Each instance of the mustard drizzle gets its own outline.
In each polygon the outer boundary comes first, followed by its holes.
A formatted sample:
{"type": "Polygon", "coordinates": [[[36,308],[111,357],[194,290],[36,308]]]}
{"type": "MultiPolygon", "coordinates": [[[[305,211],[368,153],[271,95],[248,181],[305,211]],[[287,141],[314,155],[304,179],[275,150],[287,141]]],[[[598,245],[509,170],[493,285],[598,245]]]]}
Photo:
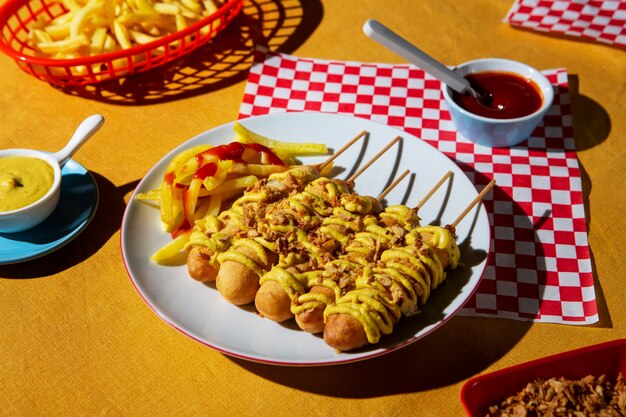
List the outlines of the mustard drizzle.
{"type": "MultiPolygon", "coordinates": [[[[449,258],[449,268],[457,268],[460,255],[453,237],[447,229],[436,226],[419,226],[419,218],[412,209],[401,205],[388,207],[377,216],[362,217],[372,209],[371,201],[350,192],[345,184],[321,177],[306,184],[303,190],[279,201],[272,207],[288,209],[300,221],[296,223],[269,225],[272,230],[281,234],[295,233],[295,242],[307,253],[303,255],[291,252],[279,258],[279,266],[274,266],[267,272],[249,257],[237,252],[237,248],[245,246],[251,249],[266,266],[268,262],[265,249],[276,251],[276,244],[263,237],[252,239],[231,238],[231,247],[224,251],[229,242],[216,243],[214,237],[219,236],[220,223],[231,221],[242,227],[243,207],[264,202],[268,199],[262,190],[245,194],[217,218],[202,219],[192,234],[189,245],[201,244],[215,250],[221,263],[229,259],[246,265],[258,275],[261,283],[270,280],[278,281],[292,298],[292,312],[296,314],[311,308],[325,307],[324,318],[332,314],[350,314],[362,323],[370,343],[376,343],[382,334],[389,334],[401,315],[411,315],[418,311],[415,305],[425,303],[432,290],[446,278],[443,267],[433,248],[445,250],[449,258]],[[353,289],[342,289],[335,280],[324,276],[324,271],[290,272],[285,268],[301,263],[307,257],[319,258],[321,249],[309,241],[308,235],[299,225],[312,223],[321,217],[321,225],[314,231],[325,235],[343,246],[341,261],[359,265],[354,259],[360,254],[362,259],[376,247],[383,249],[379,265],[363,261],[353,289]],[[327,295],[308,291],[316,284],[332,289],[334,300],[327,295]],[[389,292],[397,294],[396,288],[409,298],[399,305],[389,296],[389,292]],[[392,233],[386,225],[390,222],[400,226],[406,231],[402,236],[392,233]],[[423,247],[416,251],[416,244],[420,240],[423,247]]],[[[288,175],[288,171],[274,176],[288,175]]]]}
{"type": "Polygon", "coordinates": [[[439,258],[430,242],[443,246],[439,248],[450,254],[450,268],[457,267],[452,262],[459,259],[460,255],[458,248],[451,234],[447,229],[436,226],[430,226],[424,227],[418,226],[407,235],[411,243],[403,247],[393,247],[386,250],[381,256],[381,264],[374,267],[374,274],[361,276],[356,278],[358,292],[361,297],[350,297],[351,290],[336,301],[335,305],[328,305],[324,312],[325,321],[330,314],[349,314],[360,322],[363,326],[369,342],[374,343],[378,342],[381,334],[385,334],[388,329],[388,323],[395,323],[397,319],[395,311],[380,309],[378,305],[374,307],[369,297],[378,299],[384,293],[389,303],[393,303],[394,288],[402,288],[412,303],[403,303],[398,308],[404,315],[411,315],[417,312],[417,306],[413,302],[420,294],[420,304],[425,304],[431,290],[442,282],[446,276],[439,258]],[[418,241],[421,232],[431,237],[428,242],[418,241]],[[364,304],[358,307],[354,305],[357,301],[364,304]],[[421,294],[415,292],[417,288],[421,289],[421,294]],[[363,312],[372,308],[368,315],[363,312]],[[372,320],[374,316],[379,320],[372,320]]]}

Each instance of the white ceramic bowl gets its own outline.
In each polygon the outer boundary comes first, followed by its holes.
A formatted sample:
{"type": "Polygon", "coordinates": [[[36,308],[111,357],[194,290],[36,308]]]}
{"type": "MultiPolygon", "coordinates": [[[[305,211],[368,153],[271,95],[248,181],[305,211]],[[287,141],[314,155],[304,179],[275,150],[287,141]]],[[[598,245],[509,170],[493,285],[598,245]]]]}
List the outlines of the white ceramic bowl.
{"type": "Polygon", "coordinates": [[[48,163],[53,168],[53,182],[51,187],[45,195],[30,205],[15,210],[0,212],[0,233],[13,233],[23,231],[31,228],[37,225],[47,218],[54,210],[58,204],[60,195],[61,175],[61,168],[59,162],[50,154],[40,151],[25,149],[10,149],[6,150],[0,150],[0,158],[14,156],[20,156],[31,157],[41,159],[48,163]]]}
{"type": "Polygon", "coordinates": [[[484,117],[473,113],[465,109],[455,102],[452,97],[453,91],[446,86],[442,86],[444,98],[450,112],[452,120],[458,132],[467,139],[481,145],[493,147],[508,147],[516,145],[526,140],[540,123],[552,104],[554,97],[554,88],[547,78],[537,70],[525,64],[513,60],[493,58],[470,61],[460,65],[453,70],[463,76],[470,74],[490,71],[512,73],[534,82],[539,88],[542,98],[542,103],[539,109],[533,113],[523,117],[507,119],[497,119],[484,117]]]}
{"type": "Polygon", "coordinates": [[[54,170],[53,184],[46,194],[34,203],[16,210],[0,212],[0,233],[13,233],[23,231],[34,227],[47,218],[54,210],[58,204],[60,196],[61,178],[61,170],[64,165],[71,157],[104,123],[104,116],[95,114],[82,121],[64,148],[55,153],[49,153],[28,149],[14,149],[0,150],[0,158],[14,156],[21,156],[38,158],[47,162],[54,170]]]}

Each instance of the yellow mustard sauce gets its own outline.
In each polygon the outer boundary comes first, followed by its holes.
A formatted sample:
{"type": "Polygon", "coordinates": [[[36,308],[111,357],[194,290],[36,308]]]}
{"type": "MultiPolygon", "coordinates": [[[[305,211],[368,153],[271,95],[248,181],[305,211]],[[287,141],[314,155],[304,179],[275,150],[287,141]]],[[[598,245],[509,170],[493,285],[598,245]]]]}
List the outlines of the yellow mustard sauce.
{"type": "Polygon", "coordinates": [[[370,214],[373,210],[373,206],[371,200],[366,197],[354,194],[347,194],[341,198],[341,205],[348,211],[353,213],[364,214],[370,214]]]}
{"type": "Polygon", "coordinates": [[[456,269],[460,258],[460,251],[452,234],[449,230],[444,227],[429,225],[431,226],[421,226],[416,228],[414,232],[420,235],[416,238],[420,240],[425,239],[427,243],[447,252],[449,259],[449,269],[456,269]]]}
{"type": "MultiPolygon", "coordinates": [[[[449,268],[456,268],[460,254],[454,238],[448,229],[436,226],[417,226],[407,234],[408,245],[403,247],[390,247],[381,254],[382,265],[373,269],[364,268],[364,273],[356,278],[357,289],[350,291],[337,300],[335,305],[329,305],[324,312],[325,321],[330,314],[348,314],[361,322],[370,343],[377,343],[381,335],[389,333],[398,318],[398,313],[408,316],[418,313],[417,302],[424,305],[432,289],[438,286],[446,277],[444,266],[435,251],[435,247],[445,251],[449,256],[449,268]],[[422,245],[415,245],[419,240],[422,245]],[[382,307],[395,306],[386,309],[382,307]],[[422,241],[422,237],[428,240],[422,241]]],[[[371,234],[370,239],[385,237],[384,228],[376,225],[368,227],[368,231],[360,235],[371,234]]],[[[415,218],[411,216],[405,217],[401,215],[395,219],[401,224],[403,220],[411,223],[415,218]]],[[[399,209],[396,213],[400,213],[404,210],[399,209]]]]}
{"type": "Polygon", "coordinates": [[[258,265],[254,260],[237,250],[239,247],[245,247],[253,251],[253,252],[264,265],[268,264],[267,254],[264,247],[260,244],[250,239],[237,239],[232,244],[230,248],[225,252],[218,255],[217,260],[222,264],[227,261],[233,261],[244,265],[254,272],[260,278],[264,273],[263,266],[258,265]]]}
{"type": "MultiPolygon", "coordinates": [[[[269,200],[269,195],[260,186],[261,180],[258,185],[234,201],[230,209],[222,211],[218,216],[210,215],[196,221],[189,241],[185,246],[185,251],[195,246],[203,246],[208,248],[214,253],[212,260],[220,254],[227,252],[236,231],[243,228],[244,206],[257,204],[269,200]]],[[[316,178],[312,172],[299,168],[295,168],[285,172],[271,174],[268,179],[277,181],[284,180],[289,177],[294,180],[296,189],[301,188],[316,178]]],[[[230,260],[236,261],[238,260],[247,265],[253,262],[248,257],[229,254],[230,260]]]]}
{"type": "Polygon", "coordinates": [[[220,213],[219,217],[214,215],[210,215],[196,221],[188,240],[183,249],[188,250],[195,246],[202,246],[210,250],[211,256],[210,262],[215,265],[218,263],[216,258],[218,254],[227,251],[231,244],[231,231],[242,225],[242,216],[238,214],[235,210],[230,210],[220,213]]]}
{"type": "Polygon", "coordinates": [[[265,201],[268,197],[266,193],[262,192],[253,192],[251,193],[246,193],[241,197],[234,201],[231,207],[235,209],[244,205],[248,203],[257,203],[265,201]]]}
{"type": "MultiPolygon", "coordinates": [[[[399,239],[387,227],[381,226],[375,216],[371,216],[365,219],[365,230],[355,233],[353,240],[345,248],[346,252],[360,253],[365,256],[371,253],[376,247],[388,247],[393,243],[399,239]]],[[[417,224],[419,220],[413,211],[406,206],[398,205],[387,207],[384,212],[378,214],[381,220],[388,218],[393,219],[396,224],[399,224],[407,230],[417,224]]]]}
{"type": "Polygon", "coordinates": [[[417,303],[417,294],[413,282],[420,286],[423,279],[418,272],[411,270],[410,268],[406,268],[400,263],[390,262],[386,264],[386,268],[376,268],[376,273],[371,281],[367,284],[381,289],[387,288],[391,289],[396,288],[400,289],[406,296],[407,294],[409,300],[415,304],[417,303]]]}
{"type": "Polygon", "coordinates": [[[417,255],[422,263],[430,272],[431,279],[430,283],[433,290],[442,282],[445,280],[446,276],[443,266],[440,259],[436,254],[433,248],[427,243],[423,241],[423,245],[417,253],[417,255]]]}
{"type": "Polygon", "coordinates": [[[299,294],[306,292],[306,279],[300,274],[292,274],[282,267],[274,266],[266,273],[261,277],[260,282],[261,285],[268,281],[274,281],[280,284],[287,293],[292,300],[299,294]]]}
{"type": "MultiPolygon", "coordinates": [[[[313,308],[324,308],[324,321],[332,314],[349,314],[363,324],[369,343],[377,343],[383,334],[389,334],[401,315],[410,316],[419,312],[418,306],[425,303],[433,289],[445,279],[444,267],[456,268],[460,255],[453,236],[447,229],[436,226],[419,226],[419,218],[413,209],[403,205],[390,206],[376,216],[369,215],[374,208],[371,200],[351,193],[345,183],[321,177],[311,181],[308,172],[292,173],[288,172],[274,175],[274,178],[283,178],[287,175],[297,175],[302,181],[302,191],[290,195],[268,208],[265,219],[258,225],[259,236],[252,238],[232,239],[226,244],[227,250],[205,242],[219,235],[220,223],[210,218],[196,225],[206,233],[204,237],[192,234],[190,241],[216,248],[220,264],[228,260],[244,264],[259,276],[261,284],[268,281],[279,282],[292,301],[291,311],[294,315],[313,308]],[[343,245],[343,254],[329,262],[337,253],[330,255],[313,243],[315,235],[309,233],[319,233],[343,245]],[[276,238],[282,238],[291,251],[279,257],[279,263],[267,271],[268,265],[267,251],[278,253],[279,242],[276,238]],[[315,286],[323,286],[332,290],[335,296],[309,291],[315,286]],[[449,259],[449,265],[443,265],[436,251],[445,251],[449,259]],[[255,253],[258,262],[240,252],[242,246],[255,253]],[[325,269],[316,269],[318,265],[326,265],[325,269]],[[345,277],[338,280],[338,273],[345,277]]],[[[243,227],[243,208],[247,203],[269,202],[267,193],[258,189],[239,199],[225,219],[220,216],[221,224],[231,221],[243,227]]]]}
{"type": "Polygon", "coordinates": [[[341,290],[338,285],[334,281],[322,278],[323,271],[318,270],[314,271],[309,271],[300,275],[301,278],[306,280],[306,289],[295,297],[291,306],[291,310],[292,314],[297,315],[305,311],[317,308],[323,308],[332,303],[341,290]],[[314,293],[310,291],[314,286],[323,286],[332,290],[335,295],[331,296],[321,293],[314,293]]]}
{"type": "Polygon", "coordinates": [[[318,215],[325,217],[331,215],[332,211],[332,207],[328,205],[324,198],[313,193],[307,188],[302,193],[302,198],[307,201],[308,206],[310,207],[312,211],[318,215]]]}
{"type": "Polygon", "coordinates": [[[51,165],[42,159],[24,156],[9,156],[0,158],[0,212],[7,212],[25,207],[35,202],[44,196],[50,189],[54,181],[54,171],[51,165]]]}
{"type": "Polygon", "coordinates": [[[371,262],[377,260],[374,259],[378,249],[388,247],[393,237],[388,229],[382,227],[374,223],[366,224],[365,230],[360,232],[355,233],[353,238],[345,247],[346,254],[352,254],[353,258],[359,256],[365,261],[371,262]]]}
{"type": "Polygon", "coordinates": [[[321,256],[325,251],[324,249],[317,246],[308,240],[308,236],[306,232],[300,229],[296,231],[298,246],[304,249],[308,255],[304,255],[300,258],[306,258],[315,259],[319,261],[321,256]]]}
{"type": "Polygon", "coordinates": [[[388,293],[392,302],[398,305],[403,315],[408,317],[419,313],[417,295],[414,285],[418,285],[408,277],[392,269],[382,269],[376,268],[374,273],[368,284],[372,287],[388,293]]]}
{"type": "Polygon", "coordinates": [[[292,304],[290,310],[292,314],[296,315],[300,314],[305,311],[320,308],[320,309],[325,308],[333,303],[334,303],[334,298],[322,293],[314,293],[309,291],[297,297],[292,304]]]}
{"type": "Polygon", "coordinates": [[[368,341],[372,344],[378,343],[382,334],[391,334],[394,325],[401,315],[400,309],[388,299],[386,292],[371,288],[361,288],[349,292],[338,299],[334,305],[329,305],[324,312],[325,322],[330,314],[349,314],[359,321],[363,325],[368,341]]]}
{"type": "Polygon", "coordinates": [[[321,308],[333,303],[335,299],[339,298],[346,289],[342,289],[341,285],[331,276],[335,275],[329,270],[335,270],[350,274],[354,272],[361,265],[339,258],[327,263],[324,270],[318,270],[305,272],[304,274],[309,277],[306,292],[294,299],[294,304],[291,309],[292,313],[297,314],[308,309],[321,308]],[[313,293],[308,290],[315,286],[323,286],[330,289],[334,292],[334,296],[330,297],[325,294],[313,293]]]}
{"type": "Polygon", "coordinates": [[[311,209],[304,201],[300,201],[297,196],[301,194],[296,194],[288,199],[288,203],[291,209],[298,215],[299,219],[298,223],[306,225],[313,223],[313,213],[311,209]]]}
{"type": "Polygon", "coordinates": [[[310,167],[304,166],[300,167],[296,167],[284,172],[271,174],[268,179],[283,181],[288,177],[290,177],[295,180],[296,184],[296,188],[303,187],[307,185],[311,182],[319,178],[319,174],[313,171],[310,167]]]}
{"type": "Polygon", "coordinates": [[[400,225],[406,229],[409,230],[419,225],[420,218],[419,218],[414,210],[405,205],[393,205],[385,208],[384,212],[380,213],[381,220],[390,219],[395,223],[400,225]]]}
{"type": "Polygon", "coordinates": [[[329,237],[333,240],[341,244],[345,242],[349,239],[349,235],[343,233],[335,227],[327,225],[321,225],[317,230],[317,232],[324,235],[329,237]]]}
{"type": "Polygon", "coordinates": [[[274,183],[277,185],[276,189],[282,189],[287,190],[291,187],[297,191],[301,191],[301,189],[320,176],[306,167],[297,167],[286,171],[277,173],[270,174],[267,180],[264,184],[266,186],[272,187],[274,183]],[[290,186],[285,185],[290,183],[290,186]]]}
{"type": "Polygon", "coordinates": [[[437,278],[432,276],[429,270],[426,269],[420,259],[416,258],[414,254],[409,253],[406,249],[390,249],[382,254],[381,259],[386,264],[382,271],[397,281],[406,283],[405,287],[413,287],[410,283],[404,280],[409,276],[417,285],[419,289],[417,294],[412,295],[411,299],[415,299],[419,295],[421,304],[425,303],[430,294],[431,286],[430,284],[432,280],[437,278]]]}

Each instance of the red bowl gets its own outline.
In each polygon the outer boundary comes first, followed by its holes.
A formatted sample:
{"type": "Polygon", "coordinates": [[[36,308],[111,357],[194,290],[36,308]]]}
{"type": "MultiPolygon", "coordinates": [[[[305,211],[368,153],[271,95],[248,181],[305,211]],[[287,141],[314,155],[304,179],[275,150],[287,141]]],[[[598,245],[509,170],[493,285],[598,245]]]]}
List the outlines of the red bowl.
{"type": "Polygon", "coordinates": [[[507,397],[514,395],[520,391],[529,383],[538,378],[547,379],[554,377],[563,377],[567,379],[576,380],[591,375],[598,377],[604,374],[610,379],[614,381],[620,372],[626,376],[626,338],[594,345],[549,356],[472,378],[465,383],[461,391],[461,401],[466,412],[471,417],[484,417],[487,413],[489,407],[498,404],[507,397]]]}

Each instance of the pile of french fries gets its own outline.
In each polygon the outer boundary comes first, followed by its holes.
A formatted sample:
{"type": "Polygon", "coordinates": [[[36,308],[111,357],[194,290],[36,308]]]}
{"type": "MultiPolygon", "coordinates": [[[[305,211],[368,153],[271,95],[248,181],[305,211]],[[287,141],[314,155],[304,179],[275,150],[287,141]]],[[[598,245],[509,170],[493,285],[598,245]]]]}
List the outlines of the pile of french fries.
{"type": "Polygon", "coordinates": [[[291,168],[297,157],[328,154],[328,150],[325,144],[317,143],[300,143],[277,141],[253,132],[237,122],[234,125],[234,141],[243,144],[259,144],[271,151],[273,159],[277,156],[282,160],[282,164],[277,164],[264,152],[244,152],[243,159],[236,160],[219,157],[219,152],[210,152],[219,148],[209,145],[199,145],[183,151],[174,156],[168,164],[160,188],[137,194],[135,198],[142,200],[152,200],[159,205],[161,222],[165,231],[171,234],[174,240],[155,253],[152,259],[158,262],[165,262],[175,257],[188,241],[191,230],[195,223],[209,216],[216,216],[233,200],[258,181],[276,172],[282,172],[291,168]]]}
{"type": "MultiPolygon", "coordinates": [[[[130,48],[136,45],[143,45],[183,29],[217,11],[221,4],[219,0],[60,0],[68,12],[51,20],[44,14],[30,27],[29,38],[30,45],[43,56],[55,59],[70,59],[100,54],[130,48]]],[[[203,27],[201,34],[209,33],[210,27],[203,27]]],[[[219,25],[217,20],[212,24],[219,25]]]]}

